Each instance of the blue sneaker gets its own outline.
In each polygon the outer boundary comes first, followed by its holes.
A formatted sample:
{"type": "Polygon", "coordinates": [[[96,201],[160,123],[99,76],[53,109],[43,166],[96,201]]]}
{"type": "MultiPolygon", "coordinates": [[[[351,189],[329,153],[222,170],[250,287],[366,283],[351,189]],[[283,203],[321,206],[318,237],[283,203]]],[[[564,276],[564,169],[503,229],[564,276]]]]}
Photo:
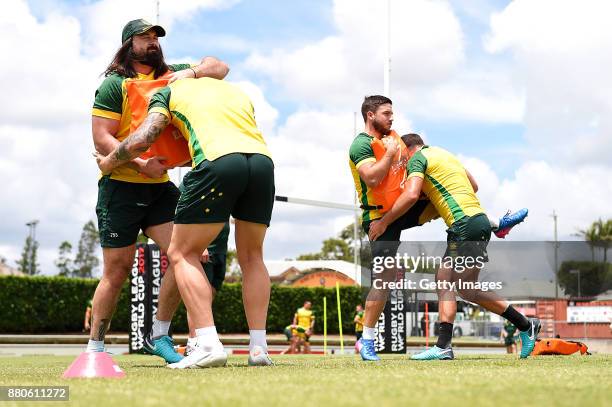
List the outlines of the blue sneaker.
{"type": "Polygon", "coordinates": [[[429,349],[413,355],[409,358],[412,360],[454,360],[454,354],[451,347],[445,348],[441,348],[434,346],[429,349]]]}
{"type": "Polygon", "coordinates": [[[149,333],[145,338],[143,347],[146,352],[160,357],[164,359],[168,363],[175,363],[181,361],[183,358],[183,356],[176,352],[174,348],[174,343],[172,338],[166,335],[160,337],[154,340],[149,333]]]}
{"type": "Polygon", "coordinates": [[[523,208],[516,212],[512,213],[509,211],[499,220],[499,224],[497,229],[494,233],[497,237],[503,239],[510,231],[513,227],[524,221],[528,214],[528,208],[523,208]]]}
{"type": "Polygon", "coordinates": [[[358,349],[363,361],[380,361],[380,359],[376,353],[374,344],[374,340],[366,339],[361,338],[356,344],[356,348],[358,349]]]}
{"type": "Polygon", "coordinates": [[[541,327],[540,321],[536,318],[532,318],[530,321],[530,328],[526,331],[520,331],[519,336],[522,344],[521,346],[520,359],[526,358],[530,355],[534,348],[536,344],[537,337],[540,331],[541,327]]]}

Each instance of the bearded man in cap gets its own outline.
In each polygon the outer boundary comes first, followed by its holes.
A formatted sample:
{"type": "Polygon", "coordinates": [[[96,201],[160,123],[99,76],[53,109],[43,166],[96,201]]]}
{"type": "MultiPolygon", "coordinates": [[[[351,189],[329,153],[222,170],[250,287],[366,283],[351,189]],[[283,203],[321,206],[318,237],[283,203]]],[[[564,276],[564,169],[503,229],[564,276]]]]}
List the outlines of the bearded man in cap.
{"type": "MultiPolygon", "coordinates": [[[[140,230],[157,244],[164,253],[168,249],[172,232],[175,209],[180,194],[177,188],[169,179],[163,157],[152,157],[147,159],[137,158],[105,175],[100,175],[96,210],[103,253],[103,275],[97,287],[93,300],[93,314],[90,339],[86,350],[92,352],[103,352],[105,335],[108,329],[121,289],[129,274],[134,260],[135,244],[140,230]]],[[[96,92],[92,113],[92,132],[96,150],[107,155],[129,135],[132,118],[132,112],[127,99],[126,80],[150,80],[166,78],[170,83],[182,78],[207,77],[223,79],[229,71],[228,65],[213,57],[204,57],[199,65],[181,64],[167,65],[158,38],[166,35],[165,29],[141,19],[129,21],[122,30],[121,46],[104,72],[105,78],[96,92]]],[[[157,313],[153,318],[153,331],[145,340],[145,349],[163,358],[169,363],[174,363],[183,358],[174,350],[172,340],[167,334],[173,314],[181,301],[173,271],[170,267],[162,280],[157,313]]]]}

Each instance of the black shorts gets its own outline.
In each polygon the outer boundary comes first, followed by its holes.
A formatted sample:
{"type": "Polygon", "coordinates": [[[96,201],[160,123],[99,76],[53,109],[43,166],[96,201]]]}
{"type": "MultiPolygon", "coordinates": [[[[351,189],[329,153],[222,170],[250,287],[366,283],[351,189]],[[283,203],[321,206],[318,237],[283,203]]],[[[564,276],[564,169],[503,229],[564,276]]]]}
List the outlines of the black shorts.
{"type": "Polygon", "coordinates": [[[181,187],[181,195],[177,206],[175,220],[175,224],[199,224],[228,222],[230,215],[239,220],[263,224],[269,226],[274,202],[275,189],[274,182],[274,165],[270,158],[261,154],[253,154],[233,153],[221,157],[213,161],[204,160],[184,177],[181,187]]]}
{"type": "MultiPolygon", "coordinates": [[[[403,215],[387,227],[384,233],[375,241],[370,242],[371,249],[373,258],[383,256],[395,256],[400,244],[400,239],[402,231],[413,227],[419,226],[433,219],[433,217],[437,217],[437,213],[433,207],[429,200],[419,200],[403,215]]],[[[363,229],[366,235],[369,233],[369,228],[372,221],[362,223],[363,229]]]]}
{"type": "Polygon", "coordinates": [[[101,247],[106,248],[119,248],[129,246],[136,242],[140,230],[144,231],[149,227],[173,221],[179,194],[177,187],[171,182],[155,183],[151,184],[145,183],[135,183],[113,180],[107,175],[101,178],[98,183],[98,198],[96,208],[101,247]]]}

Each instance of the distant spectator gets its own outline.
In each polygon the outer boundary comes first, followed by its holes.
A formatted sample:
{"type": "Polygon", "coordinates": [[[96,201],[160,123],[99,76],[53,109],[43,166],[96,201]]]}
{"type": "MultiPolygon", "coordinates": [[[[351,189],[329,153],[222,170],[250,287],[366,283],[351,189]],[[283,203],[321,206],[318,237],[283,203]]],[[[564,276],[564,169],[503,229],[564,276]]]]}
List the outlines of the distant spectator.
{"type": "Polygon", "coordinates": [[[87,303],[85,312],[84,325],[83,332],[89,332],[91,328],[90,323],[91,322],[92,310],[93,299],[89,299],[87,303]]]}

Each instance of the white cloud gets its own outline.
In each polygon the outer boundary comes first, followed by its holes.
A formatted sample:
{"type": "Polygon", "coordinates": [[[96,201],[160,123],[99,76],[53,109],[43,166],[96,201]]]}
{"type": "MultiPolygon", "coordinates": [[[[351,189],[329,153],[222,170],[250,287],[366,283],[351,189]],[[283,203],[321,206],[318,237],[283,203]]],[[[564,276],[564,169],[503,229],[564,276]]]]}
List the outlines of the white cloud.
{"type": "MultiPolygon", "coordinates": [[[[505,122],[518,122],[522,119],[524,101],[521,90],[513,87],[508,72],[497,66],[493,73],[488,66],[481,67],[465,60],[464,35],[459,21],[446,1],[391,1],[391,95],[396,105],[412,115],[430,118],[447,118],[465,120],[505,122]]],[[[334,4],[333,15],[338,33],[297,49],[277,48],[265,54],[254,52],[245,63],[246,68],[266,75],[283,89],[284,94],[300,103],[327,109],[350,105],[356,107],[365,94],[383,93],[383,67],[386,44],[386,2],[336,0],[334,4]]]]}
{"type": "MultiPolygon", "coordinates": [[[[60,241],[68,240],[76,246],[83,223],[95,218],[95,206],[97,195],[97,169],[91,154],[93,147],[91,136],[90,111],[95,90],[101,81],[100,74],[120,44],[121,29],[129,19],[145,17],[153,22],[154,2],[147,1],[121,2],[113,0],[103,0],[75,8],[61,7],[48,7],[49,13],[37,20],[25,1],[14,1],[4,4],[0,19],[0,53],[12,62],[0,65],[0,74],[4,79],[5,102],[0,110],[0,175],[6,183],[0,213],[2,223],[0,237],[0,254],[13,262],[19,254],[27,233],[25,223],[33,219],[40,219],[36,235],[40,243],[40,263],[46,273],[55,273],[54,261],[60,241]]],[[[169,2],[162,2],[162,11],[169,32],[174,21],[187,18],[199,9],[229,7],[237,2],[199,1],[178,2],[168,11],[169,2]]]]}
{"type": "Polygon", "coordinates": [[[612,129],[612,101],[608,90],[612,88],[612,56],[608,51],[612,46],[612,32],[609,28],[609,17],[612,11],[612,3],[604,1],[559,1],[548,0],[528,1],[516,0],[499,13],[494,14],[491,18],[491,31],[485,40],[486,49],[492,53],[509,52],[513,57],[516,77],[525,89],[526,94],[525,125],[527,129],[525,136],[536,152],[538,158],[565,162],[569,165],[586,162],[612,165],[612,159],[609,153],[612,148],[612,138],[608,137],[612,129]]]}
{"type": "MultiPolygon", "coordinates": [[[[128,2],[120,0],[101,0],[81,7],[79,12],[87,22],[83,36],[84,48],[88,54],[93,55],[101,52],[107,54],[106,59],[110,58],[113,54],[108,54],[109,50],[114,50],[121,45],[121,33],[124,26],[130,20],[143,18],[152,23],[156,23],[156,2],[149,0],[132,0],[128,2]]],[[[178,2],[161,1],[159,13],[160,17],[160,23],[166,30],[170,36],[174,24],[191,18],[196,12],[206,9],[218,9],[231,8],[241,0],[183,0],[178,2]]]]}
{"type": "MultiPolygon", "coordinates": [[[[496,219],[510,209],[514,211],[524,207],[529,208],[529,215],[526,221],[515,228],[506,240],[526,241],[553,240],[553,220],[551,216],[554,209],[558,215],[558,231],[560,240],[574,240],[576,232],[587,227],[599,217],[606,219],[612,218],[612,209],[608,203],[612,193],[612,182],[608,181],[610,172],[606,167],[588,165],[576,170],[540,161],[533,161],[525,163],[518,168],[512,178],[500,179],[495,174],[490,165],[479,159],[468,157],[460,157],[463,164],[474,176],[479,186],[478,196],[488,216],[492,219],[496,219]]],[[[418,240],[443,240],[447,237],[444,232],[446,228],[442,220],[437,220],[423,227],[411,229],[403,234],[403,239],[418,240]]]]}

